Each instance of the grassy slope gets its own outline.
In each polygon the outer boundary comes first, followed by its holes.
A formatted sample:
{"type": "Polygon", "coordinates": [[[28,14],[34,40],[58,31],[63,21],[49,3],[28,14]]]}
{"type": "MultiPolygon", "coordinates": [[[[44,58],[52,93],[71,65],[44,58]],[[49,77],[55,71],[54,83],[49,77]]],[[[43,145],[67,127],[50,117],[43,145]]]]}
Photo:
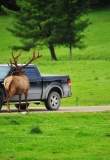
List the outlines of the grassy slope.
{"type": "MultiPolygon", "coordinates": [[[[44,55],[37,61],[39,62],[34,61],[35,64],[37,64],[41,72],[41,73],[68,74],[70,75],[72,82],[72,88],[73,96],[70,98],[64,99],[62,100],[62,104],[63,106],[82,105],[109,105],[110,103],[110,93],[109,95],[110,89],[110,56],[109,52],[110,42],[109,30],[110,22],[110,12],[107,8],[106,10],[102,10],[91,12],[89,15],[90,21],[93,23],[87,28],[86,32],[85,30],[87,36],[85,40],[85,44],[87,45],[87,48],[83,50],[73,49],[73,61],[68,61],[69,49],[64,47],[58,48],[57,46],[56,51],[59,61],[57,62],[52,62],[49,54],[50,54],[48,49],[44,47],[40,52],[44,55]]],[[[9,61],[11,50],[9,47],[10,45],[19,43],[18,39],[10,35],[10,33],[5,30],[4,27],[12,25],[11,24],[10,18],[5,16],[1,16],[0,19],[0,36],[2,40],[0,42],[0,63],[6,63],[9,61]]],[[[29,52],[23,52],[22,56],[19,61],[19,62],[26,63],[29,56],[32,54],[32,50],[29,52]]]]}
{"type": "Polygon", "coordinates": [[[88,46],[84,53],[88,55],[87,58],[91,59],[95,60],[93,59],[104,60],[110,60],[110,51],[109,53],[110,49],[109,51],[110,45],[110,35],[109,37],[110,31],[109,27],[110,25],[110,9],[105,9],[107,10],[100,10],[92,12],[89,15],[89,17],[92,23],[93,24],[89,26],[86,31],[87,35],[88,35],[86,40],[85,41],[85,42],[87,45],[88,46]]]}

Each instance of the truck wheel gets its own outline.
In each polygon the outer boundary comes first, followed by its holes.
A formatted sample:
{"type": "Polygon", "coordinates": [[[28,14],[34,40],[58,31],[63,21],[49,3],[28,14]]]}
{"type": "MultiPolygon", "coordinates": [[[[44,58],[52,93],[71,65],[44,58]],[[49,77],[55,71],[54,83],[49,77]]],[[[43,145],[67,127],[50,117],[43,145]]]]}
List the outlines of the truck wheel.
{"type": "MultiPolygon", "coordinates": [[[[25,110],[26,108],[26,104],[21,104],[20,107],[21,109],[25,110]]],[[[19,104],[15,104],[15,107],[18,108],[19,108],[19,104]]],[[[29,107],[29,104],[28,105],[29,107]]]]}
{"type": "Polygon", "coordinates": [[[57,92],[53,91],[51,92],[50,93],[48,96],[47,100],[45,101],[45,105],[48,110],[57,110],[60,106],[60,96],[57,92]]]}
{"type": "Polygon", "coordinates": [[[3,103],[3,99],[1,95],[0,96],[0,110],[1,110],[3,103]]]}

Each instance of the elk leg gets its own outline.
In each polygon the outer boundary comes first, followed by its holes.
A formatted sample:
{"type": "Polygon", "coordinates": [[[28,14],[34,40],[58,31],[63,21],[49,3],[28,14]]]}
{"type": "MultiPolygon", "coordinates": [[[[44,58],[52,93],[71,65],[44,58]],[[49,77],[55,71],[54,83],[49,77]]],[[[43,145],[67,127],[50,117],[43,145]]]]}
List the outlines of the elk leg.
{"type": "Polygon", "coordinates": [[[10,98],[10,96],[8,94],[6,101],[7,99],[7,109],[9,113],[11,112],[9,104],[10,98]]]}
{"type": "Polygon", "coordinates": [[[6,91],[7,99],[6,97],[7,102],[7,106],[8,112],[11,112],[9,103],[12,96],[14,95],[15,91],[13,90],[9,90],[11,91],[6,91]]]}
{"type": "Polygon", "coordinates": [[[21,111],[21,107],[20,109],[21,103],[21,95],[19,95],[19,106],[18,109],[20,113],[21,111]]]}
{"type": "Polygon", "coordinates": [[[27,98],[28,94],[26,93],[25,94],[26,107],[26,111],[29,112],[28,107],[27,98]]]}
{"type": "Polygon", "coordinates": [[[6,93],[6,97],[7,105],[7,109],[9,113],[11,112],[10,109],[9,105],[10,97],[7,91],[5,89],[6,93]]]}

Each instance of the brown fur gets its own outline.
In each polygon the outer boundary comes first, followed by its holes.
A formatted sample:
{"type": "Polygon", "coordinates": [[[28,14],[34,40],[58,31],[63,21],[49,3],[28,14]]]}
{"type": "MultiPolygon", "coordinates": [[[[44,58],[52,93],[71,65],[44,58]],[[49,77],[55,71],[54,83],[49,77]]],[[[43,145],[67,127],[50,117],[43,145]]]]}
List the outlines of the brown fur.
{"type": "Polygon", "coordinates": [[[12,96],[15,95],[19,95],[19,101],[20,99],[19,106],[19,111],[20,109],[21,99],[21,95],[24,94],[25,94],[26,105],[26,109],[28,112],[28,108],[27,101],[28,91],[30,87],[29,81],[27,77],[24,75],[20,75],[22,76],[11,76],[7,77],[4,81],[4,86],[6,91],[7,97],[7,106],[9,113],[10,111],[9,102],[12,96]]]}

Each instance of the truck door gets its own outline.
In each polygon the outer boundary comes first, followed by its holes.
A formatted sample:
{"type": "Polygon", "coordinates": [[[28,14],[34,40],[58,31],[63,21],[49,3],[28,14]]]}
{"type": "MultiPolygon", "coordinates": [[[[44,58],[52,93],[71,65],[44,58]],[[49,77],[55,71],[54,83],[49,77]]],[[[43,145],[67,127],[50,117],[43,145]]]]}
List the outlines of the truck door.
{"type": "Polygon", "coordinates": [[[42,91],[42,80],[40,74],[39,76],[39,72],[38,75],[34,67],[27,67],[23,70],[25,70],[25,74],[28,78],[30,83],[30,88],[28,92],[28,100],[40,100],[41,99],[42,91]]]}

